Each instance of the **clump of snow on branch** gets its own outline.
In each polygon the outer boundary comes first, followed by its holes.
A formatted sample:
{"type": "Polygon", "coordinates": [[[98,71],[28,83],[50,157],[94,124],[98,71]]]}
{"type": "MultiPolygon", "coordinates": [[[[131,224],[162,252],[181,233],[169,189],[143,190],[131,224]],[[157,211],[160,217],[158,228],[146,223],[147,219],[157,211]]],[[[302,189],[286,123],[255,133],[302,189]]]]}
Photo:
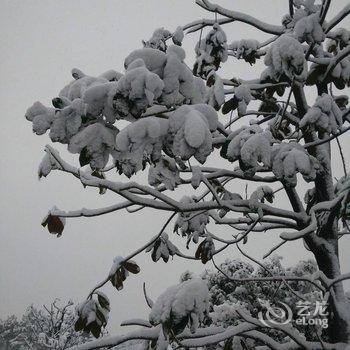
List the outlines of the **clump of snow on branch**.
{"type": "MultiPolygon", "coordinates": [[[[183,212],[178,214],[178,216],[174,226],[174,232],[178,233],[180,229],[181,236],[188,236],[187,245],[188,245],[192,239],[194,243],[198,243],[199,237],[204,235],[206,226],[209,222],[209,218],[208,213],[204,212],[183,212]]],[[[185,196],[179,201],[182,203],[191,204],[196,203],[196,199],[192,197],[185,196]]]]}
{"type": "Polygon", "coordinates": [[[328,132],[329,133],[337,134],[343,123],[341,111],[338,106],[334,100],[329,94],[323,94],[317,98],[315,104],[309,109],[300,122],[300,128],[308,127],[312,130],[316,130],[322,133],[328,132]]]}
{"type": "Polygon", "coordinates": [[[208,105],[200,104],[199,105],[187,106],[182,106],[170,115],[169,120],[169,136],[168,136],[172,143],[172,152],[174,156],[186,160],[193,156],[201,163],[204,163],[207,157],[212,151],[212,138],[211,131],[216,130],[218,118],[214,109],[208,105]]]}
{"type": "Polygon", "coordinates": [[[294,142],[286,143],[277,144],[272,147],[271,160],[272,158],[272,170],[276,177],[285,184],[290,187],[295,187],[297,183],[297,173],[300,173],[303,177],[305,181],[309,182],[315,179],[317,170],[319,170],[319,164],[317,160],[306,151],[304,147],[294,142]]]}
{"type": "Polygon", "coordinates": [[[181,184],[181,180],[179,175],[179,171],[176,164],[175,160],[169,157],[163,157],[154,165],[150,166],[148,174],[148,183],[152,186],[156,187],[163,184],[166,188],[170,190],[174,190],[177,186],[177,185],[181,184]]]}
{"type": "Polygon", "coordinates": [[[332,39],[327,40],[326,47],[328,52],[337,54],[340,50],[344,49],[350,42],[350,31],[344,28],[339,28],[335,30],[332,36],[332,39]]]}
{"type": "Polygon", "coordinates": [[[206,78],[208,74],[212,71],[217,71],[219,68],[221,62],[226,62],[228,57],[227,46],[227,40],[226,35],[218,23],[215,23],[211,31],[203,39],[198,42],[195,48],[195,52],[197,57],[196,62],[193,69],[194,74],[206,78]]]}
{"type": "Polygon", "coordinates": [[[72,69],[72,75],[74,79],[59,92],[59,97],[61,97],[72,101],[77,98],[82,98],[87,88],[105,83],[116,80],[120,77],[120,74],[115,71],[109,71],[97,77],[88,76],[77,68],[72,69]]]}
{"type": "Polygon", "coordinates": [[[165,52],[167,48],[166,41],[168,39],[173,35],[167,30],[162,27],[157,29],[153,32],[152,37],[147,41],[143,41],[143,43],[144,47],[157,49],[165,52]]]}
{"type": "MultiPolygon", "coordinates": [[[[61,166],[48,149],[46,149],[45,154],[38,168],[38,176],[39,178],[48,176],[52,170],[61,169],[61,166]]],[[[60,154],[57,152],[56,150],[57,154],[60,154]]]]}
{"type": "Polygon", "coordinates": [[[97,77],[86,76],[84,73],[77,69],[73,69],[72,73],[74,80],[61,90],[58,98],[53,99],[53,103],[57,108],[61,109],[70,104],[70,101],[80,98],[83,100],[86,105],[86,116],[89,120],[98,117],[102,112],[108,122],[113,123],[116,118],[116,112],[113,108],[112,103],[112,99],[116,85],[116,83],[123,75],[120,73],[113,70],[109,70],[97,77]]]}
{"type": "Polygon", "coordinates": [[[310,44],[313,43],[319,43],[323,42],[325,38],[325,34],[320,23],[319,11],[308,16],[303,17],[297,21],[294,27],[294,34],[298,40],[302,43],[305,41],[310,44]]]}
{"type": "Polygon", "coordinates": [[[153,102],[159,98],[164,87],[164,83],[159,77],[159,76],[151,72],[145,67],[145,62],[141,59],[137,59],[130,64],[124,76],[118,80],[113,96],[113,105],[118,115],[118,119],[126,118],[130,115],[135,118],[138,118],[148,107],[153,105],[153,102]]]}
{"type": "Polygon", "coordinates": [[[243,39],[241,40],[235,41],[230,44],[228,48],[230,50],[233,52],[233,56],[238,59],[243,59],[247,62],[251,64],[253,64],[257,61],[255,60],[260,57],[258,53],[257,52],[259,47],[259,43],[257,40],[253,39],[243,39]]]}
{"type": "Polygon", "coordinates": [[[86,158],[86,164],[89,163],[92,169],[103,169],[106,165],[108,161],[110,154],[114,151],[115,147],[115,140],[116,130],[110,127],[107,127],[99,123],[95,123],[86,127],[74,136],[71,140],[68,146],[68,150],[72,153],[78,153],[83,154],[86,158]]]}
{"type": "MultiPolygon", "coordinates": [[[[343,89],[345,86],[345,84],[349,86],[350,84],[350,59],[348,55],[342,59],[334,68],[331,73],[332,80],[338,89],[343,89]]],[[[336,56],[343,50],[347,48],[350,44],[350,31],[344,28],[340,28],[335,30],[333,35],[331,39],[327,42],[327,51],[335,55],[336,56]]]]}
{"type": "Polygon", "coordinates": [[[180,47],[172,44],[167,51],[167,60],[164,69],[163,81],[164,85],[163,94],[161,98],[162,103],[168,106],[184,103],[188,103],[203,102],[201,101],[193,101],[195,96],[193,91],[194,85],[194,81],[193,74],[185,64],[184,61],[186,55],[184,50],[180,47]]]}
{"type": "Polygon", "coordinates": [[[85,114],[85,105],[82,99],[76,98],[72,103],[62,109],[56,111],[54,119],[50,128],[49,136],[53,142],[69,143],[72,137],[77,134],[82,124],[82,120],[81,116],[85,114]]]}
{"type": "Polygon", "coordinates": [[[172,36],[172,40],[175,45],[181,46],[184,38],[184,32],[182,27],[180,26],[178,26],[172,36]]]}
{"type": "Polygon", "coordinates": [[[196,331],[200,323],[208,312],[208,301],[209,291],[205,281],[198,279],[190,279],[179,284],[168,288],[165,292],[158,297],[153,306],[149,316],[149,320],[153,325],[162,324],[163,328],[167,334],[170,330],[177,334],[182,332],[188,324],[192,333],[196,331]]]}
{"type": "Polygon", "coordinates": [[[349,55],[346,54],[346,50],[350,43],[350,31],[340,27],[332,32],[332,38],[326,42],[326,51],[318,50],[317,55],[322,58],[321,63],[313,63],[311,64],[307,80],[307,85],[312,85],[318,83],[333,83],[339,89],[344,89],[346,85],[350,85],[350,60],[349,55]],[[342,54],[344,52],[345,54],[342,59],[337,60],[337,56],[342,54]],[[330,71],[328,69],[332,67],[330,71]]]}
{"type": "MultiPolygon", "coordinates": [[[[282,24],[289,29],[293,29],[299,21],[308,17],[315,14],[319,17],[321,11],[321,7],[319,4],[315,4],[315,0],[294,0],[293,3],[295,10],[293,16],[290,16],[290,14],[284,16],[282,20],[282,24]]],[[[301,29],[312,31],[310,28],[311,23],[304,23],[309,21],[302,21],[303,25],[300,24],[301,29]],[[305,25],[305,24],[309,24],[309,27],[305,25]]]]}
{"type": "MultiPolygon", "coordinates": [[[[212,138],[211,131],[216,130],[218,121],[217,114],[213,108],[207,105],[202,104],[194,105],[182,106],[170,114],[168,120],[155,117],[149,117],[136,121],[120,131],[116,138],[116,151],[114,155],[119,172],[123,173],[129,177],[145,167],[147,162],[156,163],[161,159],[161,153],[162,149],[173,157],[177,157],[183,160],[187,160],[193,156],[199,161],[203,163],[212,150],[212,138]]],[[[169,176],[174,178],[166,183],[169,188],[174,187],[179,181],[178,177],[170,174],[164,167],[164,162],[151,170],[150,177],[150,182],[156,184],[160,180],[160,176],[169,176]]]]}
{"type": "Polygon", "coordinates": [[[86,106],[86,115],[87,119],[97,118],[101,115],[103,115],[108,123],[114,123],[118,115],[113,105],[113,99],[117,85],[117,83],[113,81],[114,82],[107,82],[90,86],[85,91],[82,98],[86,106]]]}
{"type": "Polygon", "coordinates": [[[191,167],[192,171],[191,184],[194,189],[198,188],[203,179],[203,175],[200,167],[198,166],[193,166],[191,167]]]}
{"type": "MultiPolygon", "coordinates": [[[[220,198],[222,198],[222,200],[230,201],[237,200],[242,200],[242,196],[240,194],[231,192],[226,189],[222,189],[220,194],[220,198]]],[[[220,208],[218,212],[220,218],[223,218],[229,211],[229,209],[225,207],[221,208],[220,208]]]]}
{"type": "Polygon", "coordinates": [[[121,256],[117,256],[113,259],[113,263],[109,272],[108,277],[109,280],[116,289],[119,290],[123,289],[124,285],[123,284],[126,279],[129,275],[129,272],[136,274],[140,272],[140,269],[136,262],[132,260],[126,260],[122,257],[121,256]]]}
{"type": "Polygon", "coordinates": [[[259,214],[259,218],[263,216],[263,211],[261,207],[261,202],[262,204],[266,200],[271,203],[273,202],[274,197],[274,193],[272,189],[268,186],[260,186],[251,194],[250,198],[249,203],[250,208],[255,211],[259,214]]]}
{"type": "Polygon", "coordinates": [[[80,331],[91,332],[97,339],[100,335],[102,330],[106,325],[108,321],[110,308],[108,298],[100,292],[99,293],[98,299],[93,297],[90,299],[88,299],[78,305],[76,309],[77,319],[75,323],[75,330],[80,331]],[[105,301],[103,302],[101,306],[101,298],[105,301]]]}
{"type": "Polygon", "coordinates": [[[25,116],[27,120],[32,122],[33,131],[38,135],[45,134],[48,129],[50,128],[55,117],[55,108],[49,108],[45,106],[38,101],[37,101],[26,111],[25,116]]]}
{"type": "Polygon", "coordinates": [[[120,131],[117,136],[114,156],[117,168],[120,172],[130,177],[138,171],[144,168],[145,164],[148,160],[155,162],[159,160],[161,156],[161,151],[163,143],[163,138],[168,134],[169,123],[167,120],[155,117],[148,117],[132,123],[120,131]]]}
{"type": "Polygon", "coordinates": [[[210,74],[210,75],[208,79],[209,82],[209,79],[215,80],[214,81],[207,92],[207,103],[215,109],[215,110],[219,110],[221,107],[225,102],[225,98],[224,87],[222,79],[218,75],[214,73],[215,74],[210,74]]]}
{"type": "Polygon", "coordinates": [[[184,62],[185,56],[185,51],[180,47],[176,45],[170,45],[167,50],[166,53],[156,49],[148,48],[133,51],[125,60],[125,67],[128,68],[136,59],[142,59],[147,69],[151,72],[157,74],[164,83],[164,87],[161,95],[159,99],[159,103],[169,106],[178,105],[184,103],[191,103],[191,104],[203,102],[203,94],[202,92],[205,88],[204,83],[196,80],[189,68],[188,68],[184,62]]]}
{"type": "Polygon", "coordinates": [[[251,91],[248,85],[243,84],[234,89],[234,98],[236,98],[237,99],[238,107],[237,106],[238,115],[241,116],[245,114],[247,109],[248,105],[253,98],[251,91]]]}
{"type": "Polygon", "coordinates": [[[280,81],[282,75],[293,81],[293,78],[301,81],[306,79],[307,69],[307,64],[304,55],[304,51],[300,42],[288,34],[283,34],[271,45],[265,57],[264,61],[268,68],[262,73],[261,80],[270,79],[274,81],[280,81]]]}
{"type": "Polygon", "coordinates": [[[249,176],[253,176],[260,166],[260,163],[266,166],[270,166],[271,147],[273,139],[270,131],[261,129],[258,125],[254,125],[247,127],[246,125],[230,135],[231,140],[227,148],[227,158],[231,161],[239,160],[240,168],[249,176]]]}

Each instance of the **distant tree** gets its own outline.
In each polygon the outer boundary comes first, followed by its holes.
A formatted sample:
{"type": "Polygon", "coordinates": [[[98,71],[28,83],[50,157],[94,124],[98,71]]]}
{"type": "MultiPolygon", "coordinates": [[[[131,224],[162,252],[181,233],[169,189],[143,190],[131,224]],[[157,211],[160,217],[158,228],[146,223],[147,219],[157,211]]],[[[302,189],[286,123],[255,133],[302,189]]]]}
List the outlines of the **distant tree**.
{"type": "Polygon", "coordinates": [[[16,316],[12,315],[5,320],[0,320],[0,342],[1,350],[6,350],[11,349],[11,343],[17,339],[20,335],[22,332],[22,328],[19,321],[16,316]]]}
{"type": "MultiPolygon", "coordinates": [[[[207,270],[202,277],[207,281],[209,290],[209,316],[208,321],[211,325],[227,327],[236,326],[242,322],[236,310],[242,310],[252,316],[258,318],[259,312],[264,312],[264,305],[280,306],[280,302],[287,304],[291,310],[293,323],[298,316],[298,310],[297,303],[302,300],[312,304],[322,300],[322,293],[317,287],[304,281],[293,281],[289,283],[284,283],[280,281],[272,282],[257,281],[247,284],[244,279],[267,277],[275,275],[286,276],[311,277],[317,270],[317,266],[315,262],[311,260],[301,261],[295,266],[286,269],[281,263],[282,257],[275,255],[255,269],[252,265],[246,262],[238,260],[228,260],[221,264],[216,271],[207,270]]],[[[321,329],[321,324],[313,326],[303,325],[296,328],[308,339],[317,340],[317,335],[321,329]]],[[[246,341],[240,337],[236,337],[220,344],[220,348],[227,349],[228,344],[235,342],[239,344],[243,341],[248,349],[253,349],[260,344],[252,340],[246,341]]],[[[282,342],[285,337],[283,332],[272,330],[268,332],[274,339],[282,342]]],[[[239,349],[238,344],[234,349],[239,349]]]]}
{"type": "Polygon", "coordinates": [[[29,349],[38,350],[49,350],[47,349],[60,350],[67,349],[74,345],[81,344],[92,339],[89,333],[76,332],[74,329],[74,324],[76,317],[72,301],[70,301],[65,304],[61,304],[58,300],[54,300],[49,307],[44,306],[41,310],[32,305],[28,307],[23,316],[19,320],[14,316],[10,316],[5,320],[0,320],[0,343],[7,350],[25,350],[29,349]]]}
{"type": "MultiPolygon", "coordinates": [[[[129,273],[139,273],[139,266],[132,259],[145,250],[150,252],[153,261],[168,261],[170,257],[201,260],[205,264],[230,247],[239,247],[248,240],[252,232],[270,232],[280,229],[280,244],[270,248],[265,257],[289,241],[300,240],[316,259],[318,270],[310,276],[282,275],[273,269],[273,274],[243,278],[240,290],[251,290],[253,300],[259,295],[252,282],[267,282],[273,288],[280,284],[292,286],[295,281],[313,285],[321,291],[323,302],[328,304],[328,327],[314,340],[291,325],[273,324],[274,331],[285,334],[283,339],[271,336],[271,328],[259,319],[240,310],[236,311],[242,323],[226,328],[212,326],[197,328],[205,322],[209,304],[209,290],[204,280],[192,278],[167,289],[154,303],[147,297],[151,310],[148,321],[126,322],[146,327],[128,334],[94,341],[73,349],[90,349],[118,345],[133,339],[144,339],[147,348],[162,350],[175,343],[178,348],[198,348],[228,341],[236,336],[260,341],[259,349],[347,349],[350,342],[350,304],[345,295],[342,281],[350,278],[350,274],[341,273],[339,254],[339,238],[349,234],[350,205],[350,178],[347,172],[347,163],[338,138],[349,131],[350,113],[347,94],[338,95],[350,84],[350,31],[336,27],[350,12],[348,3],[334,18],[326,17],[332,0],[290,0],[280,25],[266,23],[243,13],[227,9],[208,0],[195,0],[200,7],[213,15],[213,19],[201,19],[171,31],[163,28],[157,29],[149,40],[143,42],[144,47],[131,52],[124,60],[125,73],[109,70],[97,77],[88,76],[76,68],[72,70],[73,79],[52,101],[53,107],[47,107],[37,102],[26,111],[26,119],[32,122],[34,132],[39,135],[49,132],[51,140],[68,146],[68,151],[79,155],[80,168],[67,163],[53,147],[46,146],[46,154],[39,168],[39,177],[46,177],[53,169],[70,174],[87,187],[96,187],[101,194],[109,190],[125,200],[104,208],[79,210],[68,212],[52,208],[42,223],[53,234],[60,236],[63,232],[66,218],[98,216],[124,209],[133,214],[146,208],[169,213],[169,218],[154,238],[125,257],[116,257],[106,278],[96,285],[78,310],[77,330],[86,330],[98,338],[107,321],[110,310],[108,300],[99,290],[108,283],[121,290],[129,273]],[[220,67],[229,61],[242,60],[252,65],[263,58],[266,68],[252,80],[232,76],[222,77],[220,67]],[[239,20],[269,35],[265,42],[245,38],[228,43],[224,27],[239,20]],[[185,63],[186,53],[181,46],[185,33],[200,33],[194,50],[195,62],[192,71],[185,63]],[[196,245],[196,255],[187,255],[173,244],[166,230],[174,218],[174,231],[185,238],[186,246],[196,245]],[[334,180],[333,154],[340,151],[343,177],[334,180]],[[143,181],[121,181],[143,171],[148,173],[148,184],[143,181]],[[239,178],[256,185],[250,193],[242,188],[239,178]],[[226,225],[229,236],[215,234],[217,225],[226,225]],[[282,209],[274,201],[277,196],[288,202],[289,207],[282,209]],[[315,100],[307,101],[307,90],[318,94],[315,100]],[[305,194],[297,184],[311,183],[305,194]],[[250,119],[246,126],[236,127],[237,122],[250,119]]],[[[257,0],[257,9],[265,3],[257,0]]]]}

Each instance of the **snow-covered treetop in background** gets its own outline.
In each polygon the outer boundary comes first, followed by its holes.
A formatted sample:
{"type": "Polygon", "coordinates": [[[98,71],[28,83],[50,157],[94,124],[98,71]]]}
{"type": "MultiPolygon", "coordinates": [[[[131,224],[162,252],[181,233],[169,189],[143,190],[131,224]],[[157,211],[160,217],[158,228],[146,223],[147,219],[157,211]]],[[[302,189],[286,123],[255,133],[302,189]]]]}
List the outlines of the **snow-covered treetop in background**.
{"type": "Polygon", "coordinates": [[[126,257],[115,258],[109,274],[90,293],[77,310],[76,330],[91,331],[97,338],[107,322],[110,309],[108,299],[99,289],[109,281],[118,290],[123,288],[129,273],[140,273],[140,268],[132,259],[144,251],[150,252],[152,260],[168,262],[169,258],[199,259],[205,264],[222,251],[246,242],[250,233],[281,230],[281,242],[267,252],[266,256],[291,240],[302,239],[306,248],[314,254],[319,271],[310,277],[299,276],[297,270],[290,276],[278,276],[278,270],[267,276],[256,276],[243,280],[248,284],[256,280],[272,283],[283,282],[290,289],[295,278],[320,288],[322,300],[330,304],[329,327],[315,340],[301,335],[292,327],[277,327],[283,338],[274,339],[258,319],[245,313],[239,313],[241,323],[227,328],[206,326],[208,291],[201,280],[185,281],[166,290],[154,303],[146,296],[147,303],[151,308],[149,321],[127,322],[145,327],[128,335],[99,340],[77,348],[82,350],[117,345],[133,339],[143,339],[143,348],[166,349],[174,345],[184,348],[197,348],[226,341],[236,335],[258,340],[262,349],[326,348],[343,350],[350,341],[350,306],[340,281],[349,278],[349,274],[341,274],[338,249],[338,239],[349,232],[349,177],[338,137],[349,130],[350,115],[347,95],[338,95],[338,90],[350,86],[350,32],[337,26],[350,12],[350,5],[345,6],[334,18],[327,18],[331,0],[290,0],[288,12],[281,20],[281,25],[272,25],[240,12],[226,9],[207,0],[196,0],[198,5],[214,15],[214,19],[203,19],[173,29],[157,28],[141,48],[125,54],[124,72],[110,70],[96,77],[87,75],[78,69],[71,70],[73,79],[52,100],[53,107],[47,107],[36,101],[27,111],[24,117],[32,122],[33,130],[38,136],[48,132],[51,141],[67,145],[68,151],[79,156],[80,168],[65,162],[57,151],[48,145],[45,156],[39,167],[39,178],[48,176],[52,170],[64,171],[79,179],[83,185],[99,188],[100,194],[111,191],[125,199],[106,208],[78,210],[67,212],[52,207],[42,223],[53,234],[61,235],[65,226],[65,218],[101,215],[126,208],[131,213],[147,208],[169,212],[170,216],[157,235],[126,257]],[[221,67],[240,58],[251,65],[262,59],[266,68],[257,72],[257,80],[246,80],[242,77],[222,77],[221,67]],[[228,37],[223,27],[235,21],[241,21],[273,36],[261,43],[253,38],[228,37]],[[333,139],[337,141],[343,164],[344,177],[334,184],[330,144],[333,139]],[[176,216],[173,231],[184,237],[186,246],[197,245],[194,256],[183,253],[181,249],[173,244],[171,234],[164,232],[176,216]],[[231,182],[234,178],[260,184],[250,193],[232,192],[231,182]],[[186,53],[182,46],[185,36],[199,31],[199,38],[192,53],[186,53]],[[147,173],[148,183],[122,182],[120,178],[124,175],[129,178],[140,172],[147,173]],[[282,194],[284,190],[292,209],[281,209],[274,205],[274,198],[282,194]],[[301,180],[310,183],[304,205],[295,187],[301,180]],[[227,238],[214,234],[216,225],[226,225],[234,235],[227,238]],[[226,161],[226,168],[206,167],[207,160],[215,161],[219,156],[226,161]],[[319,97],[307,103],[305,92],[307,88],[314,89],[319,97]],[[187,66],[186,55],[196,59],[192,70],[187,66]],[[248,118],[246,125],[235,128],[231,126],[248,118]],[[186,194],[175,198],[184,187],[186,194]]]}
{"type": "Polygon", "coordinates": [[[48,306],[38,309],[32,305],[28,307],[22,317],[18,319],[14,316],[10,316],[4,320],[0,320],[0,346],[4,345],[5,349],[18,350],[26,350],[30,349],[41,350],[62,350],[67,349],[75,345],[82,344],[93,338],[90,333],[79,333],[74,330],[75,314],[73,301],[69,301],[65,303],[61,303],[56,299],[48,306]]]}

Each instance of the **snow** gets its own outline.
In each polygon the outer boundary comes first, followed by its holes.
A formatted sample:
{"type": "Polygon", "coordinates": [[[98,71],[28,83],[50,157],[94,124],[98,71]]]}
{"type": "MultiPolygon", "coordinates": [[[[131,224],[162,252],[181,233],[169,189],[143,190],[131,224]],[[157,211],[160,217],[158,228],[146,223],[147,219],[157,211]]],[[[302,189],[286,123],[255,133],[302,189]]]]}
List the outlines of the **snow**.
{"type": "Polygon", "coordinates": [[[322,27],[319,22],[319,12],[312,14],[308,16],[303,17],[297,21],[294,27],[294,34],[298,40],[302,43],[305,41],[309,44],[316,43],[320,43],[324,41],[325,35],[322,27]]]}
{"type": "Polygon", "coordinates": [[[257,40],[253,39],[244,39],[236,41],[235,41],[230,44],[228,48],[228,49],[233,51],[233,55],[238,59],[243,59],[248,62],[252,64],[255,63],[257,57],[257,51],[259,47],[259,43],[257,40]]]}
{"type": "Polygon", "coordinates": [[[203,321],[205,315],[208,311],[209,299],[208,301],[209,291],[207,285],[202,279],[190,279],[179,284],[168,288],[163,294],[161,294],[155,302],[150,313],[149,318],[150,322],[154,325],[161,324],[170,329],[176,329],[179,334],[186,326],[189,322],[191,333],[195,332],[200,322],[203,321]]]}
{"type": "Polygon", "coordinates": [[[124,64],[127,70],[135,60],[142,59],[147,69],[151,72],[157,74],[164,84],[163,90],[159,100],[160,103],[168,106],[178,105],[182,103],[197,103],[204,102],[204,94],[205,86],[195,78],[190,70],[184,62],[185,56],[185,51],[180,47],[176,45],[170,45],[165,53],[159,50],[148,48],[133,51],[125,60],[124,64]]]}
{"type": "Polygon", "coordinates": [[[191,169],[192,171],[191,184],[194,189],[197,189],[202,181],[203,179],[203,175],[199,166],[192,166],[191,169]]]}
{"type": "Polygon", "coordinates": [[[208,134],[207,131],[208,129],[202,117],[193,111],[190,111],[187,116],[184,126],[184,134],[185,140],[189,146],[195,148],[199,148],[204,142],[208,134]]]}
{"type": "Polygon", "coordinates": [[[150,245],[144,252],[148,252],[152,251],[152,259],[155,263],[156,262],[161,258],[162,258],[164,262],[168,262],[170,256],[174,256],[178,252],[178,248],[169,240],[169,235],[164,232],[163,232],[160,237],[155,240],[153,244],[150,245]]]}
{"type": "Polygon", "coordinates": [[[77,98],[69,105],[60,110],[56,111],[54,119],[50,128],[49,136],[53,142],[68,143],[73,136],[78,133],[82,122],[81,116],[86,113],[85,106],[84,102],[79,98],[77,98]]]}
{"type": "Polygon", "coordinates": [[[201,163],[203,163],[212,150],[212,138],[209,127],[207,116],[211,119],[212,124],[214,124],[213,119],[213,113],[208,109],[205,115],[199,111],[204,110],[205,106],[196,107],[183,105],[170,115],[169,120],[169,136],[172,141],[172,151],[174,155],[179,157],[183,160],[187,160],[193,156],[201,163]]]}
{"type": "Polygon", "coordinates": [[[167,30],[162,27],[157,29],[153,32],[152,36],[148,41],[144,42],[144,47],[157,49],[161,51],[166,51],[167,47],[166,43],[166,40],[172,36],[172,34],[167,30]]]}
{"type": "Polygon", "coordinates": [[[156,187],[162,184],[169,190],[174,190],[177,186],[177,185],[181,184],[181,180],[179,176],[179,171],[176,164],[175,160],[169,157],[163,157],[154,165],[150,166],[148,174],[148,183],[152,186],[156,187]]]}
{"type": "Polygon", "coordinates": [[[283,74],[291,80],[295,77],[298,80],[306,80],[307,64],[304,55],[304,51],[302,46],[298,40],[288,34],[283,34],[271,45],[264,59],[265,65],[269,67],[269,69],[263,72],[261,79],[264,80],[268,77],[273,80],[278,81],[281,75],[283,74]]]}
{"type": "Polygon", "coordinates": [[[199,104],[205,101],[207,97],[207,90],[208,90],[205,84],[201,78],[199,77],[194,76],[193,79],[193,88],[191,96],[191,103],[195,104],[199,104]]]}
{"type": "Polygon", "coordinates": [[[178,26],[172,36],[173,43],[176,45],[177,45],[181,46],[184,38],[184,32],[182,27],[180,26],[178,26]]]}
{"type": "Polygon", "coordinates": [[[316,172],[319,168],[318,162],[315,158],[308,154],[304,147],[294,142],[286,143],[277,144],[272,147],[272,152],[271,156],[272,162],[272,171],[278,179],[290,187],[295,187],[297,183],[297,178],[296,176],[298,172],[302,175],[305,181],[309,182],[315,179],[316,172]]]}
{"type": "MultiPolygon", "coordinates": [[[[123,261],[124,261],[124,258],[120,256],[116,256],[113,260],[113,264],[112,265],[108,276],[110,277],[114,275],[121,266],[123,261]]],[[[128,275],[128,271],[126,269],[125,271],[126,275],[128,275]]]]}
{"type": "MultiPolygon", "coordinates": [[[[188,213],[179,213],[176,221],[174,227],[174,232],[178,233],[179,229],[182,236],[187,236],[187,247],[192,239],[193,243],[198,243],[199,237],[204,235],[206,226],[209,222],[209,217],[207,212],[192,212],[188,213]]],[[[196,198],[187,196],[183,196],[180,201],[182,203],[188,203],[188,204],[196,202],[196,198]]]]}
{"type": "Polygon", "coordinates": [[[193,75],[192,73],[183,62],[185,56],[185,52],[182,48],[178,46],[173,45],[168,48],[167,53],[167,59],[166,64],[164,68],[163,74],[164,90],[162,95],[161,102],[167,106],[172,106],[177,104],[186,103],[190,103],[192,95],[193,87],[193,75]]]}
{"type": "Polygon", "coordinates": [[[87,88],[97,84],[105,83],[109,81],[103,77],[96,77],[88,76],[76,69],[72,69],[72,75],[76,79],[72,81],[59,92],[59,97],[63,97],[67,98],[72,101],[77,98],[82,98],[84,93],[87,88]]]}
{"type": "Polygon", "coordinates": [[[271,133],[268,130],[264,131],[257,125],[253,125],[251,126],[245,126],[230,135],[231,139],[227,149],[227,156],[230,161],[240,160],[240,168],[249,176],[254,175],[261,163],[269,167],[271,163],[270,159],[271,147],[273,140],[271,133]]]}
{"type": "Polygon", "coordinates": [[[37,101],[29,108],[27,110],[25,114],[25,118],[30,121],[32,121],[32,126],[33,130],[37,135],[41,135],[45,133],[51,126],[54,120],[55,116],[55,108],[49,108],[37,101]]]}
{"type": "Polygon", "coordinates": [[[223,302],[222,304],[213,306],[213,312],[210,313],[210,317],[213,322],[214,325],[231,324],[237,319],[237,314],[236,310],[239,309],[247,309],[244,304],[243,302],[238,301],[238,302],[234,304],[231,302],[223,302]]]}
{"type": "Polygon", "coordinates": [[[206,104],[195,104],[190,107],[198,111],[204,116],[207,123],[210,131],[213,132],[217,130],[218,122],[218,115],[214,108],[213,107],[206,104]]]}
{"type": "Polygon", "coordinates": [[[149,71],[144,65],[144,61],[139,59],[135,61],[136,65],[131,64],[123,77],[120,78],[116,84],[116,87],[111,96],[113,100],[112,104],[116,111],[118,119],[126,118],[130,115],[135,118],[138,118],[148,107],[153,105],[153,102],[159,98],[162,92],[164,85],[161,79],[155,74],[149,71]]]}
{"type": "Polygon", "coordinates": [[[243,84],[238,86],[238,87],[234,89],[234,95],[235,97],[238,101],[238,106],[237,111],[239,116],[245,115],[248,105],[253,98],[252,94],[251,96],[251,91],[248,85],[244,84],[243,84]]]}
{"type": "Polygon", "coordinates": [[[263,213],[260,203],[264,203],[265,199],[271,203],[273,202],[274,197],[274,193],[272,189],[268,186],[259,186],[251,195],[249,205],[252,210],[256,211],[259,215],[259,217],[263,217],[263,213]]]}
{"type": "Polygon", "coordinates": [[[41,102],[37,101],[32,106],[28,108],[25,114],[25,118],[29,121],[33,121],[34,119],[37,115],[45,114],[49,111],[47,110],[55,110],[52,108],[50,109],[44,106],[41,102]]]}
{"type": "Polygon", "coordinates": [[[104,83],[98,84],[88,87],[83,94],[83,100],[86,105],[86,114],[90,116],[97,117],[103,114],[109,123],[114,123],[116,118],[116,113],[113,107],[112,102],[117,86],[117,82],[108,82],[104,83]]]}
{"type": "Polygon", "coordinates": [[[114,155],[115,159],[118,163],[117,166],[122,173],[129,177],[131,176],[143,168],[143,161],[149,158],[154,162],[157,162],[161,156],[161,151],[163,144],[163,138],[168,134],[169,123],[167,120],[155,117],[147,117],[130,124],[119,132],[116,138],[116,152],[114,155]]]}
{"type": "Polygon", "coordinates": [[[115,137],[116,131],[101,124],[96,123],[86,127],[74,136],[71,139],[68,146],[68,150],[72,153],[81,153],[85,148],[89,157],[91,157],[90,166],[94,169],[103,169],[106,165],[108,161],[110,153],[114,150],[115,146],[115,137]]]}
{"type": "Polygon", "coordinates": [[[220,63],[226,61],[228,57],[227,46],[227,40],[226,35],[218,23],[214,23],[213,27],[209,33],[196,45],[195,50],[196,56],[197,56],[195,65],[194,66],[194,73],[202,77],[206,78],[210,72],[218,70],[220,63]]]}
{"type": "Polygon", "coordinates": [[[48,176],[51,171],[56,169],[60,169],[60,165],[59,164],[49,151],[46,151],[46,152],[42,160],[39,165],[38,170],[38,176],[39,178],[48,176]]]}
{"type": "Polygon", "coordinates": [[[125,60],[124,63],[125,68],[127,69],[131,63],[137,59],[142,59],[146,66],[149,71],[156,74],[161,78],[163,77],[163,70],[166,63],[167,57],[165,53],[159,50],[151,48],[145,48],[141,49],[135,50],[128,55],[125,60]]]}
{"type": "Polygon", "coordinates": [[[123,75],[123,74],[112,69],[109,70],[105,72],[100,75],[101,78],[104,78],[111,82],[114,81],[118,81],[123,75]]]}
{"type": "Polygon", "coordinates": [[[115,347],[111,348],[113,350],[148,350],[149,348],[149,341],[147,340],[132,340],[121,344],[115,347]]]}
{"type": "Polygon", "coordinates": [[[78,317],[82,322],[84,326],[84,331],[89,331],[89,325],[94,323],[100,327],[104,327],[107,324],[109,316],[109,310],[108,310],[100,304],[98,300],[93,297],[90,298],[92,299],[88,299],[81,303],[77,306],[76,311],[78,317]]]}
{"type": "Polygon", "coordinates": [[[215,110],[219,110],[224,103],[225,101],[225,95],[223,82],[219,75],[215,74],[214,75],[210,75],[211,78],[214,78],[215,82],[214,83],[209,89],[207,92],[207,101],[208,105],[213,106],[215,110]]]}
{"type": "Polygon", "coordinates": [[[317,97],[314,105],[309,109],[300,122],[300,127],[303,128],[307,127],[312,130],[316,130],[320,132],[326,132],[335,134],[339,133],[339,131],[343,123],[342,117],[342,113],[338,106],[334,100],[329,94],[323,94],[317,97]]]}

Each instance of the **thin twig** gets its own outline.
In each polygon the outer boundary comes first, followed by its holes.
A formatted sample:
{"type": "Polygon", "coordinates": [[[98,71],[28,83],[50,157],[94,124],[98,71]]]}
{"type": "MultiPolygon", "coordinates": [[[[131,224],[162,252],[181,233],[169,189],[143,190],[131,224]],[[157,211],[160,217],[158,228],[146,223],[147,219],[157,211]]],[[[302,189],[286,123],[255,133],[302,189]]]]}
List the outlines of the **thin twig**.
{"type": "Polygon", "coordinates": [[[347,176],[347,171],[345,161],[345,159],[341,145],[339,140],[337,136],[336,139],[335,137],[338,147],[342,162],[344,173],[345,176],[347,176]]]}

